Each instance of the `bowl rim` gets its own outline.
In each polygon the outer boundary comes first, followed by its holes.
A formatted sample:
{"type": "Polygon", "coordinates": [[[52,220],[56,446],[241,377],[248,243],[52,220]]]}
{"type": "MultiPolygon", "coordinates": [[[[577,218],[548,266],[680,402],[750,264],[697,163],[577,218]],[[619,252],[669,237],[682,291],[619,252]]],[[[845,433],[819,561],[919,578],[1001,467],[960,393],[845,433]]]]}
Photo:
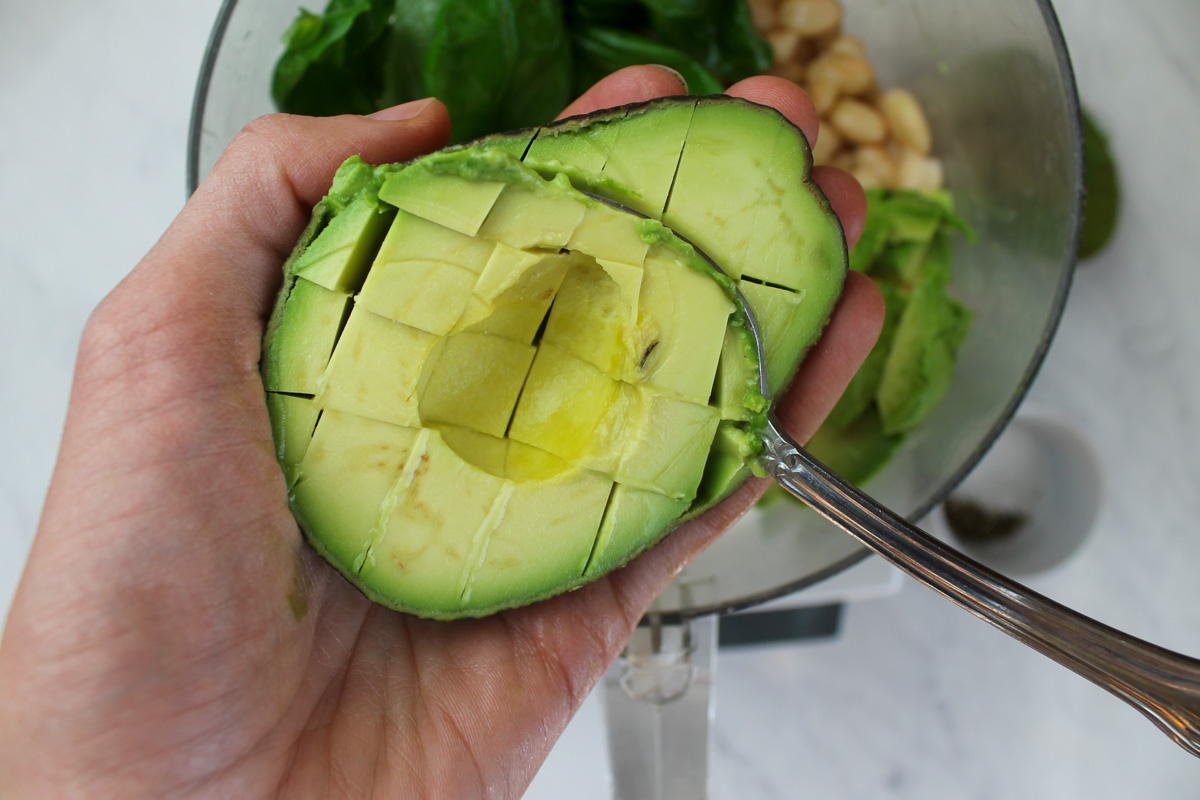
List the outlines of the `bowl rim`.
{"type": "MultiPolygon", "coordinates": [[[[1074,71],[1061,25],[1050,0],[1034,0],[1042,15],[1062,79],[1072,143],[1071,163],[1075,183],[1067,251],[1049,313],[1037,345],[1006,404],[985,435],[958,468],[923,502],[906,516],[913,523],[924,518],[947,498],[978,464],[1011,422],[1028,393],[1045,359],[1062,318],[1076,269],[1085,195],[1085,174],[1081,107],[1074,71]]],[[[712,614],[725,614],[743,610],[806,588],[840,573],[873,555],[873,551],[861,545],[847,556],[797,579],[751,595],[682,609],[653,609],[647,614],[669,624],[676,624],[685,619],[712,614]]],[[[186,155],[186,191],[190,197],[200,183],[199,167],[200,149],[208,93],[223,40],[239,0],[223,0],[208,40],[193,96],[186,155]]]]}
{"type": "Polygon", "coordinates": [[[201,141],[208,94],[223,40],[230,20],[237,4],[237,0],[223,0],[206,45],[193,96],[189,123],[186,156],[186,192],[189,197],[195,192],[201,179],[199,166],[201,141]]]}

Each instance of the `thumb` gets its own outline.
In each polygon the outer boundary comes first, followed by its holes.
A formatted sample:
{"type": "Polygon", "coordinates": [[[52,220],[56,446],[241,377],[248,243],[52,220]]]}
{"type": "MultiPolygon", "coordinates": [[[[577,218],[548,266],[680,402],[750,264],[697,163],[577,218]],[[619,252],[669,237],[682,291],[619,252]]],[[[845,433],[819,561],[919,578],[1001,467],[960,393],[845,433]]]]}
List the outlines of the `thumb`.
{"type": "Polygon", "coordinates": [[[261,333],[282,276],[282,266],[310,218],[312,208],[327,191],[338,165],[355,153],[371,164],[404,161],[443,146],[449,138],[450,118],[443,103],[427,98],[388,109],[370,117],[351,116],[316,118],[278,114],[268,115],[251,122],[234,139],[162,238],[91,316],[84,339],[87,351],[126,351],[135,342],[140,352],[153,352],[157,361],[167,352],[179,363],[200,361],[211,376],[223,368],[243,373],[257,365],[261,333]]]}
{"type": "Polygon", "coordinates": [[[144,266],[177,265],[185,290],[210,292],[220,285],[231,290],[222,300],[230,305],[251,303],[261,314],[266,312],[280,275],[280,268],[308,221],[312,207],[324,196],[340,163],[353,154],[372,164],[405,161],[446,145],[450,131],[449,113],[441,102],[430,97],[390,108],[367,117],[347,115],[322,119],[273,113],[251,122],[233,140],[144,266]]]}

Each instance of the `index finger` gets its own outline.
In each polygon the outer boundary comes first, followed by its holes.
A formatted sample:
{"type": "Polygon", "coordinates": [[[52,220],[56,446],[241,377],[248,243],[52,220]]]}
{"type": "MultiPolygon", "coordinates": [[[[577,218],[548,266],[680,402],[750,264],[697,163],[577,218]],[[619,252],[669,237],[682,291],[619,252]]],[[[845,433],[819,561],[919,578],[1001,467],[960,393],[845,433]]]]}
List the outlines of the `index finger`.
{"type": "Polygon", "coordinates": [[[604,77],[585,92],[559,115],[558,119],[628,104],[646,101],[665,96],[687,94],[687,86],[679,74],[673,70],[655,65],[639,65],[624,68],[604,77]]]}

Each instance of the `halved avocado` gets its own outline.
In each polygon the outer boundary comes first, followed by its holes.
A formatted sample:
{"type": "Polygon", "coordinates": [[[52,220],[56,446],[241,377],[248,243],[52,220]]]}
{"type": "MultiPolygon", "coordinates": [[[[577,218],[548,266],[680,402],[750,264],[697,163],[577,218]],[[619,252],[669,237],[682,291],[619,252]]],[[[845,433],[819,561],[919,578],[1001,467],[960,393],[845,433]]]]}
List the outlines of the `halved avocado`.
{"type": "Polygon", "coordinates": [[[749,476],[758,445],[754,430],[766,409],[738,285],[760,320],[772,389],[782,390],[830,315],[847,271],[844,238],[836,217],[809,177],[812,160],[802,133],[774,110],[724,96],[663,99],[482,140],[400,165],[371,166],[348,160],[285,269],[285,280],[264,342],[263,373],[280,458],[288,474],[293,511],[314,548],[371,599],[392,608],[434,618],[480,616],[569,590],[621,566],[678,525],[726,496],[749,476]]]}

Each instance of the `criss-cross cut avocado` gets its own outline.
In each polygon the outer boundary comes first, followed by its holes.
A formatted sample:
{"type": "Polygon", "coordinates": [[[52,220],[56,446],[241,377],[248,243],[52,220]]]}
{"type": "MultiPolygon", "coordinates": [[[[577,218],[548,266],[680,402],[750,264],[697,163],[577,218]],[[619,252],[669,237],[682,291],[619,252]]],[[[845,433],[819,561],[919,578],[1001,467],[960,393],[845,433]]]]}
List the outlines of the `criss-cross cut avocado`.
{"type": "Polygon", "coordinates": [[[772,391],[783,388],[827,320],[843,284],[847,259],[842,230],[822,193],[810,182],[811,156],[802,133],[773,110],[724,96],[664,99],[480,140],[404,164],[371,167],[354,158],[344,165],[291,259],[264,343],[263,372],[278,453],[297,520],[314,548],[369,597],[386,606],[433,618],[479,616],[572,589],[627,562],[678,525],[726,496],[749,476],[765,402],[757,388],[757,356],[734,285],[740,289],[760,323],[772,391]]]}

